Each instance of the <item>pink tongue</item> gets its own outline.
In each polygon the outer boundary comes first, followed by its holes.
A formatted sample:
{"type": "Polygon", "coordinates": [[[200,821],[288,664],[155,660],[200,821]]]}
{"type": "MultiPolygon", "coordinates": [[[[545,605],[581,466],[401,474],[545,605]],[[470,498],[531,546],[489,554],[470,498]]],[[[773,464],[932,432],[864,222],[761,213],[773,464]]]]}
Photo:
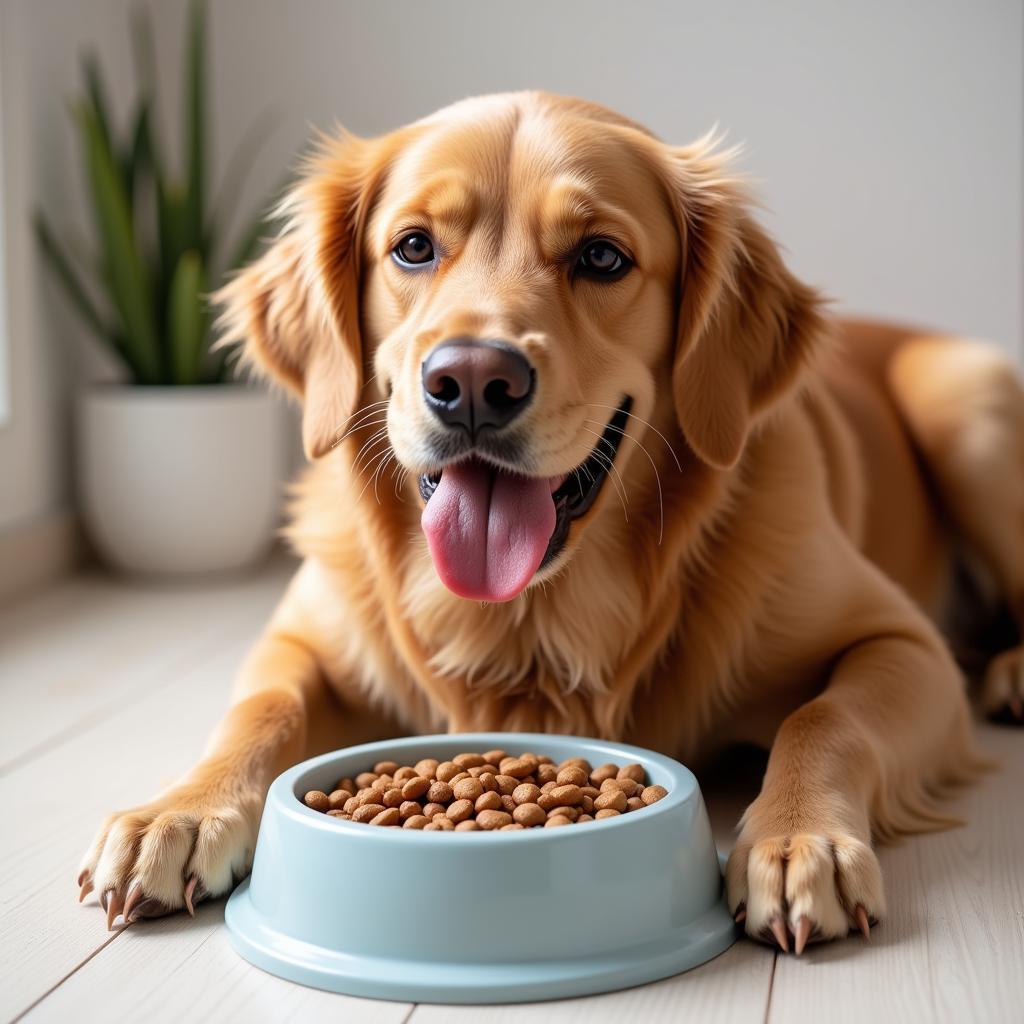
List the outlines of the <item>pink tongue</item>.
{"type": "Polygon", "coordinates": [[[460,597],[496,602],[509,601],[524,591],[540,565],[555,527],[556,517],[551,480],[516,476],[472,459],[446,468],[422,515],[421,522],[437,573],[444,584],[460,597]]]}

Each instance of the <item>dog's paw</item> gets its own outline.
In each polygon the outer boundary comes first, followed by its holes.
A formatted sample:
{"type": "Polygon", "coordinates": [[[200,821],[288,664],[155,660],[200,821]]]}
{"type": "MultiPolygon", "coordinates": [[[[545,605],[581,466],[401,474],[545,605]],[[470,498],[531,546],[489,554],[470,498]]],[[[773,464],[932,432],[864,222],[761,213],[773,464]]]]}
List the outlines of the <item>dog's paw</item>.
{"type": "Polygon", "coordinates": [[[807,832],[761,837],[746,836],[744,829],[727,863],[726,877],[729,908],[752,938],[801,953],[807,942],[839,938],[855,927],[868,937],[870,926],[880,920],[885,910],[880,866],[869,845],[848,834],[807,832]]]}
{"type": "Polygon", "coordinates": [[[982,709],[989,718],[1007,724],[1024,725],[1024,647],[1016,647],[1000,654],[989,663],[980,695],[982,709]]]}
{"type": "Polygon", "coordinates": [[[263,800],[261,793],[221,793],[204,791],[191,785],[173,788],[150,803],[128,811],[113,814],[104,821],[82,863],[78,879],[81,901],[94,890],[107,914],[108,928],[112,928],[119,916],[127,923],[146,917],[158,917],[184,908],[191,914],[199,901],[226,894],[250,869],[263,800]]]}

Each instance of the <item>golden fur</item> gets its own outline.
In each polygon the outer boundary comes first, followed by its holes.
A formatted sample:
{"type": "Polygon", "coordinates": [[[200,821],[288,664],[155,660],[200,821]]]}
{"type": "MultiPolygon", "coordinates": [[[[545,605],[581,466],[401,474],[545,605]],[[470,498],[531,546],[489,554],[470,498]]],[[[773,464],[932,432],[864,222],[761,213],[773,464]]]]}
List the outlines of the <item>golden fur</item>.
{"type": "MultiPolygon", "coordinates": [[[[951,600],[954,550],[969,545],[995,575],[999,596],[1024,613],[1024,486],[1021,481],[1024,399],[1014,368],[991,348],[881,326],[833,323],[817,294],[789,273],[712,138],[673,149],[628,120],[589,103],[530,92],[466,101],[383,138],[329,140],[285,204],[288,223],[271,249],[222,291],[227,339],[242,342],[247,362],[302,397],[304,445],[313,463],[296,488],[288,536],[305,560],[240,677],[234,703],[197,769],[150,804],[107,819],[85,861],[81,881],[103,893],[109,913],[144,917],[224,892],[250,862],[261,800],[274,774],[302,757],[377,736],[434,729],[527,729],[615,737],[664,751],[695,765],[741,741],[772,749],[762,791],[744,815],[727,874],[729,902],[754,937],[832,938],[885,912],[872,839],[949,824],[937,801],[946,787],[977,772],[962,677],[937,627],[951,600]],[[508,339],[537,366],[538,396],[523,418],[531,437],[528,474],[563,474],[584,460],[624,392],[634,397],[626,438],[595,508],[573,525],[566,550],[520,598],[488,606],[454,596],[438,581],[420,530],[416,476],[427,469],[419,365],[434,344],[459,335],[508,339]],[[637,267],[615,285],[569,281],[560,254],[597,233],[621,242],[637,267]],[[387,257],[401,231],[427,225],[446,256],[436,274],[402,274],[387,257]]],[[[987,710],[1020,709],[1024,659],[1017,648],[993,664],[984,695],[987,710]]]]}

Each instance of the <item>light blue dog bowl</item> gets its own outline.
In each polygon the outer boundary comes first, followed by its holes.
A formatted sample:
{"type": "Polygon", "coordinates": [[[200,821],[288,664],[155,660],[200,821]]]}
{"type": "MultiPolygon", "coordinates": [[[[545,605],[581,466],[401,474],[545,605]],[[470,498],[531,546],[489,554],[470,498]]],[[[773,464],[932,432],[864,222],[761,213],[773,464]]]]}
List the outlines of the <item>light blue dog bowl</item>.
{"type": "Polygon", "coordinates": [[[721,873],[701,793],[692,772],[673,760],[633,746],[557,735],[486,733],[424,736],[356,746],[304,762],[280,775],[269,789],[251,875],[231,895],[224,914],[233,946],[250,963],[286,979],[335,992],[403,1001],[454,1003],[522,1002],[604,992],[665,978],[703,963],[731,946],[737,932],[723,901],[721,873]],[[450,758],[462,751],[497,749],[548,755],[557,762],[576,755],[598,763],[639,763],[670,794],[650,807],[621,816],[564,828],[498,832],[425,832],[352,823],[317,813],[300,802],[305,791],[328,790],[339,777],[352,776],[387,758],[410,765],[425,757],[450,758]]]}

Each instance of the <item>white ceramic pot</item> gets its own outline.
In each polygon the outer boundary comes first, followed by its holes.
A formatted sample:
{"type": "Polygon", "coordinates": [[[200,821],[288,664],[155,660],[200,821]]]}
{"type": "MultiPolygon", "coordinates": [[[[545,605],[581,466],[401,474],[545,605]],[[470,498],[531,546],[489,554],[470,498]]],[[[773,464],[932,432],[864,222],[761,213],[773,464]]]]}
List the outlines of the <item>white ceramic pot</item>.
{"type": "Polygon", "coordinates": [[[281,405],[266,393],[241,386],[152,387],[99,386],[80,397],[76,425],[79,502],[86,530],[102,556],[118,569],[139,573],[188,574],[237,570],[255,562],[268,552],[278,521],[287,454],[286,422],[281,405]]]}

